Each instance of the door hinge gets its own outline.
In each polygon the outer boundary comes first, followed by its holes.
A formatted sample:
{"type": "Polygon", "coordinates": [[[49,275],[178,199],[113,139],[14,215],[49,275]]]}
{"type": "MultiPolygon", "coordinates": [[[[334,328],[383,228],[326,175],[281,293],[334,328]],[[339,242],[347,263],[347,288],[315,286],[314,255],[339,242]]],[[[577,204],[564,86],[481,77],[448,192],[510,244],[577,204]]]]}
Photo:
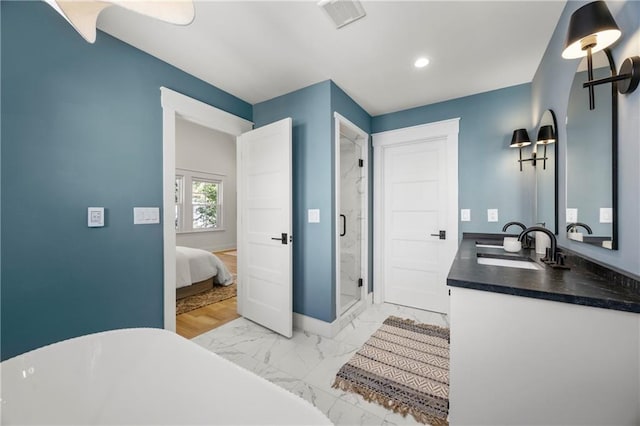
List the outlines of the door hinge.
{"type": "Polygon", "coordinates": [[[360,278],[358,280],[358,287],[362,287],[363,285],[363,280],[364,279],[360,278]]]}
{"type": "Polygon", "coordinates": [[[448,292],[449,296],[451,295],[451,291],[449,288],[448,292]]]}
{"type": "Polygon", "coordinates": [[[359,159],[358,162],[359,167],[364,167],[364,161],[363,159],[359,159]]]}

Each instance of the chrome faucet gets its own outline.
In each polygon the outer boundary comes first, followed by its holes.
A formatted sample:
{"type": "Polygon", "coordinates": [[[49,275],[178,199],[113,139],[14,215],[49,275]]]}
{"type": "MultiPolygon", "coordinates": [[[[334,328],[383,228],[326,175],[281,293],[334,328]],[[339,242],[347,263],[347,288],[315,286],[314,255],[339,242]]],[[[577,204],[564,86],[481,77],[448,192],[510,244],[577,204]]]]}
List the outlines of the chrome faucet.
{"type": "Polygon", "coordinates": [[[593,234],[592,230],[587,224],[579,222],[574,222],[576,223],[571,223],[567,225],[566,230],[568,232],[576,232],[576,228],[578,227],[582,227],[586,230],[588,234],[593,234]]]}
{"type": "Polygon", "coordinates": [[[539,226],[533,226],[522,231],[518,237],[518,240],[521,241],[531,232],[542,232],[548,235],[550,239],[550,248],[546,249],[548,250],[546,257],[541,259],[545,263],[546,263],[555,268],[570,269],[564,265],[564,256],[559,251],[557,245],[557,240],[554,233],[547,229],[543,227],[539,226]]]}

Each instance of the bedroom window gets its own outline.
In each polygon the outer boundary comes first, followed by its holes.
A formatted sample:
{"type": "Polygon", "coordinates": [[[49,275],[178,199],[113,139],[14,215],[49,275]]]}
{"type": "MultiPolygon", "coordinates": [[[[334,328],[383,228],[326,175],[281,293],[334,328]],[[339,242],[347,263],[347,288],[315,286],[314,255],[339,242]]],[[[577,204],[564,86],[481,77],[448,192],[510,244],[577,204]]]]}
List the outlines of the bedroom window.
{"type": "Polygon", "coordinates": [[[184,170],[177,170],[175,188],[175,228],[177,232],[196,232],[218,230],[222,228],[222,198],[223,182],[215,176],[200,172],[195,172],[184,170]]]}
{"type": "Polygon", "coordinates": [[[184,177],[180,175],[176,175],[175,186],[175,229],[179,231],[181,227],[180,225],[183,221],[183,210],[184,198],[183,194],[184,192],[183,188],[184,186],[184,177]]]}
{"type": "Polygon", "coordinates": [[[220,209],[219,197],[221,182],[212,181],[195,178],[193,178],[191,191],[192,207],[192,229],[202,229],[217,228],[220,209]]]}

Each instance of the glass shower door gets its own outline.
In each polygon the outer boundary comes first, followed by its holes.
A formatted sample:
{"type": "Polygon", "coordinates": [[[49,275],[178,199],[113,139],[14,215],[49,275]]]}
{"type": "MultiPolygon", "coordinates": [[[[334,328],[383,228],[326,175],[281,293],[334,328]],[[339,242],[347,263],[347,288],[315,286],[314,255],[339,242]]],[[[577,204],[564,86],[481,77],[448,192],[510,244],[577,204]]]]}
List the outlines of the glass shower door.
{"type": "Polygon", "coordinates": [[[361,298],[361,290],[359,283],[361,276],[362,218],[362,169],[359,164],[361,146],[342,135],[340,143],[340,217],[339,225],[340,229],[340,306],[342,314],[361,298]]]}

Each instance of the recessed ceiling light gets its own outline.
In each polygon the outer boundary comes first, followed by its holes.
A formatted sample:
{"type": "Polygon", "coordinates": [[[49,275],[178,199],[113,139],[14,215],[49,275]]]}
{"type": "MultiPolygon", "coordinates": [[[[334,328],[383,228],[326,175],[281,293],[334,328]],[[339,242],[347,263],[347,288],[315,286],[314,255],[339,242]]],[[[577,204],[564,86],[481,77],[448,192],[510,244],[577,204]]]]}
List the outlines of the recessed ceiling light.
{"type": "Polygon", "coordinates": [[[420,57],[415,61],[414,66],[417,68],[422,68],[428,65],[430,60],[424,57],[420,57]]]}

